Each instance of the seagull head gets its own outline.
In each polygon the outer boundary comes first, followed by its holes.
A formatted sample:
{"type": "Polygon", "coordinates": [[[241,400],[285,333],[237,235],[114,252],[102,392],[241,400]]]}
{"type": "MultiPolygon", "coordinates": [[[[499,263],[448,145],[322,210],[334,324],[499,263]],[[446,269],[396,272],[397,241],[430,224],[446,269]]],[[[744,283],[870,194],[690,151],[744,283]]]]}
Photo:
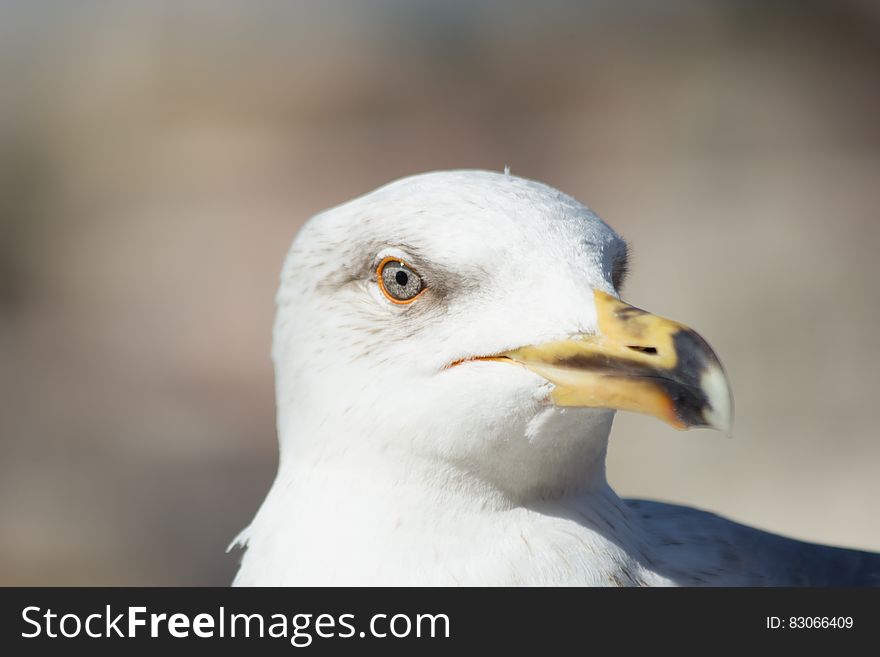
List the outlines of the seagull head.
{"type": "Polygon", "coordinates": [[[690,328],[625,304],[618,296],[627,265],[627,243],[594,213],[574,199],[546,185],[507,174],[478,171],[434,172],[402,179],[309,219],[295,239],[283,268],[273,340],[282,464],[289,459],[324,461],[346,455],[369,462],[382,458],[403,464],[430,459],[516,495],[604,481],[604,457],[614,410],[644,412],[679,428],[706,426],[730,431],[731,400],[726,377],[714,351],[690,328]]]}

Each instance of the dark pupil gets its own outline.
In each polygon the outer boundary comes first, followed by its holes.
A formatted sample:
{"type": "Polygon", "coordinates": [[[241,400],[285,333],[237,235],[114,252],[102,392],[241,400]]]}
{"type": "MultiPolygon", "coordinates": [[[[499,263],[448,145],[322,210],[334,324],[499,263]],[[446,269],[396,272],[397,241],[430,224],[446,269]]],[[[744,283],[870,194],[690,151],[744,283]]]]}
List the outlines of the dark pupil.
{"type": "Polygon", "coordinates": [[[395,279],[398,284],[403,287],[407,285],[408,281],[408,276],[406,272],[399,270],[395,275],[395,279]]]}

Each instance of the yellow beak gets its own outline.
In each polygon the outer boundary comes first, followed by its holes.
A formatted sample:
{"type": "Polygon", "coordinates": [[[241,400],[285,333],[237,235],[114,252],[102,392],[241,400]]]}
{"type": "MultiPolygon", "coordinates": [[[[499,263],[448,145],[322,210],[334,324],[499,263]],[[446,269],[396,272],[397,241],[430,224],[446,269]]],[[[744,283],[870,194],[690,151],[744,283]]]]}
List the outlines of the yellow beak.
{"type": "Polygon", "coordinates": [[[594,407],[634,411],[654,416],[679,429],[704,426],[718,429],[729,434],[732,426],[732,399],[727,378],[717,357],[709,345],[694,331],[683,325],[628,305],[602,291],[594,291],[599,331],[596,335],[579,335],[570,339],[516,349],[500,355],[523,365],[556,385],[550,396],[559,407],[594,407]]]}

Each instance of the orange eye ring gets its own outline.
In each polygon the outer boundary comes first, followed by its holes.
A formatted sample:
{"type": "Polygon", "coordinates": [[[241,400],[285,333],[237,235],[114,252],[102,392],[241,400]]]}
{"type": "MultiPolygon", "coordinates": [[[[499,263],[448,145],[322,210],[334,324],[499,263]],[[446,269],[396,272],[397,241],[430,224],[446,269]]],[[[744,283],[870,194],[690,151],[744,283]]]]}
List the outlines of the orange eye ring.
{"type": "MultiPolygon", "coordinates": [[[[409,305],[423,294],[426,288],[422,283],[422,279],[414,269],[400,258],[392,257],[386,257],[379,262],[376,269],[376,275],[379,288],[382,293],[388,300],[396,305],[409,305]],[[394,263],[407,270],[410,275],[414,275],[418,280],[420,285],[419,289],[412,297],[406,298],[395,297],[388,289],[384,277],[384,273],[385,267],[390,263],[394,263]]],[[[400,285],[406,285],[405,282],[400,285]]]]}

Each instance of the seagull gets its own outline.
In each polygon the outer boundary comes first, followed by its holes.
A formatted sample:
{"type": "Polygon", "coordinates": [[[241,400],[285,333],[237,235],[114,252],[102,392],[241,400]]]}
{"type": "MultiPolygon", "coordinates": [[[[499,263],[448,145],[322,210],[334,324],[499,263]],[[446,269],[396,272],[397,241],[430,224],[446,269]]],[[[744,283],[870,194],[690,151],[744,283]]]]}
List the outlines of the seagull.
{"type": "Polygon", "coordinates": [[[620,499],[607,483],[605,460],[614,411],[642,412],[679,428],[706,427],[731,432],[732,402],[726,375],[713,349],[694,330],[624,303],[618,295],[628,268],[627,243],[589,208],[552,187],[503,172],[460,170],[422,174],[402,179],[311,218],[296,236],[282,268],[273,335],[279,450],[278,475],[254,519],[232,544],[246,548],[233,585],[492,585],[665,586],[880,585],[880,555],[801,542],[737,524],[702,510],[658,502],[620,499]]]}

